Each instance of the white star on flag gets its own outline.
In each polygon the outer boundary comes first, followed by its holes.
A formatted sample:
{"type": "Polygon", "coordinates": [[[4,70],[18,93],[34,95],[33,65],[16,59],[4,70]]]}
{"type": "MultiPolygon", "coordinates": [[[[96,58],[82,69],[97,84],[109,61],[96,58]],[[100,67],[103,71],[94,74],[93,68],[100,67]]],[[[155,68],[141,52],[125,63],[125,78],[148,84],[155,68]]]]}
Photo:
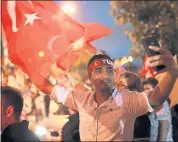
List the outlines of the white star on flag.
{"type": "Polygon", "coordinates": [[[27,25],[29,22],[32,26],[33,24],[35,19],[43,19],[41,18],[35,15],[37,15],[37,12],[33,14],[25,14],[25,16],[27,19],[24,25],[27,25]]]}

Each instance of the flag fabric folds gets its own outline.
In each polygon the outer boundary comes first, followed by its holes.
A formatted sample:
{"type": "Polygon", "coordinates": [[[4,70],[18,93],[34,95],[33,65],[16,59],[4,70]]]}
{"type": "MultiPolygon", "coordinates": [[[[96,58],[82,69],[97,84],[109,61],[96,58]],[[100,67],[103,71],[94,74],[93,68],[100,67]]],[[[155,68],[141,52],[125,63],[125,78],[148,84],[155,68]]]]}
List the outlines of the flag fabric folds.
{"type": "Polygon", "coordinates": [[[47,75],[52,65],[57,62],[60,68],[67,70],[77,58],[80,53],[84,50],[96,50],[89,42],[97,39],[107,35],[110,33],[110,29],[106,27],[99,24],[93,23],[80,23],[76,21],[64,13],[57,4],[53,1],[2,1],[2,25],[3,29],[7,42],[9,58],[12,62],[21,68],[31,79],[37,83],[42,83],[44,79],[47,75]],[[89,48],[85,48],[87,44],[89,48]]]}

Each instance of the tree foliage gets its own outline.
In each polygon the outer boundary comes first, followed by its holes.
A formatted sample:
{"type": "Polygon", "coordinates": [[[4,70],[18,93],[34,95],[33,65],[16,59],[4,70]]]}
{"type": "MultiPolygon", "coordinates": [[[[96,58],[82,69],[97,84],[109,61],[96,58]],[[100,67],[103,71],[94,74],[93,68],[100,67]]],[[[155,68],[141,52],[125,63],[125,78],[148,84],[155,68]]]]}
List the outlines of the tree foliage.
{"type": "Polygon", "coordinates": [[[129,36],[129,38],[132,42],[131,55],[138,58],[143,59],[143,58],[145,51],[141,42],[143,38],[151,35],[154,34],[158,35],[160,38],[165,40],[170,48],[168,49],[172,52],[173,56],[174,54],[178,54],[178,1],[173,1],[167,0],[165,1],[112,1],[110,2],[111,6],[111,10],[110,12],[113,17],[118,24],[130,24],[135,28],[131,31],[127,30],[126,29],[125,34],[129,36]]]}
{"type": "Polygon", "coordinates": [[[80,82],[83,82],[88,79],[88,70],[87,68],[88,62],[90,59],[95,53],[96,52],[87,51],[87,50],[83,52],[78,59],[69,69],[69,71],[74,77],[75,78],[80,82]]]}

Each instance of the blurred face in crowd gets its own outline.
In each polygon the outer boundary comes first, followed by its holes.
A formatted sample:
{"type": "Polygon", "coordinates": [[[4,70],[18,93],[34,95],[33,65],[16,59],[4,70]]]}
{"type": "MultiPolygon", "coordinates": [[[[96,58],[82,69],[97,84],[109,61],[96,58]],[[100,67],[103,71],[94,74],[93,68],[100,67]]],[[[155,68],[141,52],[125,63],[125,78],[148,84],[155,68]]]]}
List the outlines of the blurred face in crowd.
{"type": "Polygon", "coordinates": [[[111,63],[111,61],[107,61],[107,59],[103,59],[102,62],[103,60],[107,62],[108,62],[108,64],[104,64],[98,65],[96,64],[100,64],[97,62],[101,62],[101,58],[100,60],[93,61],[95,62],[91,64],[97,66],[93,67],[91,72],[90,79],[94,86],[96,90],[105,91],[112,90],[114,86],[115,76],[114,68],[113,64],[109,64],[111,63]]]}
{"type": "Polygon", "coordinates": [[[117,80],[117,86],[118,90],[123,89],[129,89],[131,91],[140,91],[141,87],[141,83],[139,77],[137,77],[134,73],[130,72],[125,72],[121,74],[120,74],[117,80]]]}
{"type": "Polygon", "coordinates": [[[121,74],[118,79],[118,84],[119,82],[121,86],[121,84],[126,87],[128,86],[129,78],[127,77],[124,76],[126,75],[121,74]]]}
{"type": "Polygon", "coordinates": [[[149,90],[154,89],[152,85],[150,84],[144,84],[143,86],[143,90],[149,90]]]}

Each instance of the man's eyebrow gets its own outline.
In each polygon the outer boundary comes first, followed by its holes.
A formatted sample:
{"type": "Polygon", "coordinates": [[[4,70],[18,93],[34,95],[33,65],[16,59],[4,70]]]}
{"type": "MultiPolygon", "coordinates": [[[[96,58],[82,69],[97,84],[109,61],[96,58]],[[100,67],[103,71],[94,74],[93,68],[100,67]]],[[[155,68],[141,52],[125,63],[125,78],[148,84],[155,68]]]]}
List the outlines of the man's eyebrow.
{"type": "Polygon", "coordinates": [[[108,66],[107,69],[115,69],[111,66],[108,66]]]}
{"type": "Polygon", "coordinates": [[[94,70],[98,70],[103,68],[102,67],[98,67],[94,70]]]}

